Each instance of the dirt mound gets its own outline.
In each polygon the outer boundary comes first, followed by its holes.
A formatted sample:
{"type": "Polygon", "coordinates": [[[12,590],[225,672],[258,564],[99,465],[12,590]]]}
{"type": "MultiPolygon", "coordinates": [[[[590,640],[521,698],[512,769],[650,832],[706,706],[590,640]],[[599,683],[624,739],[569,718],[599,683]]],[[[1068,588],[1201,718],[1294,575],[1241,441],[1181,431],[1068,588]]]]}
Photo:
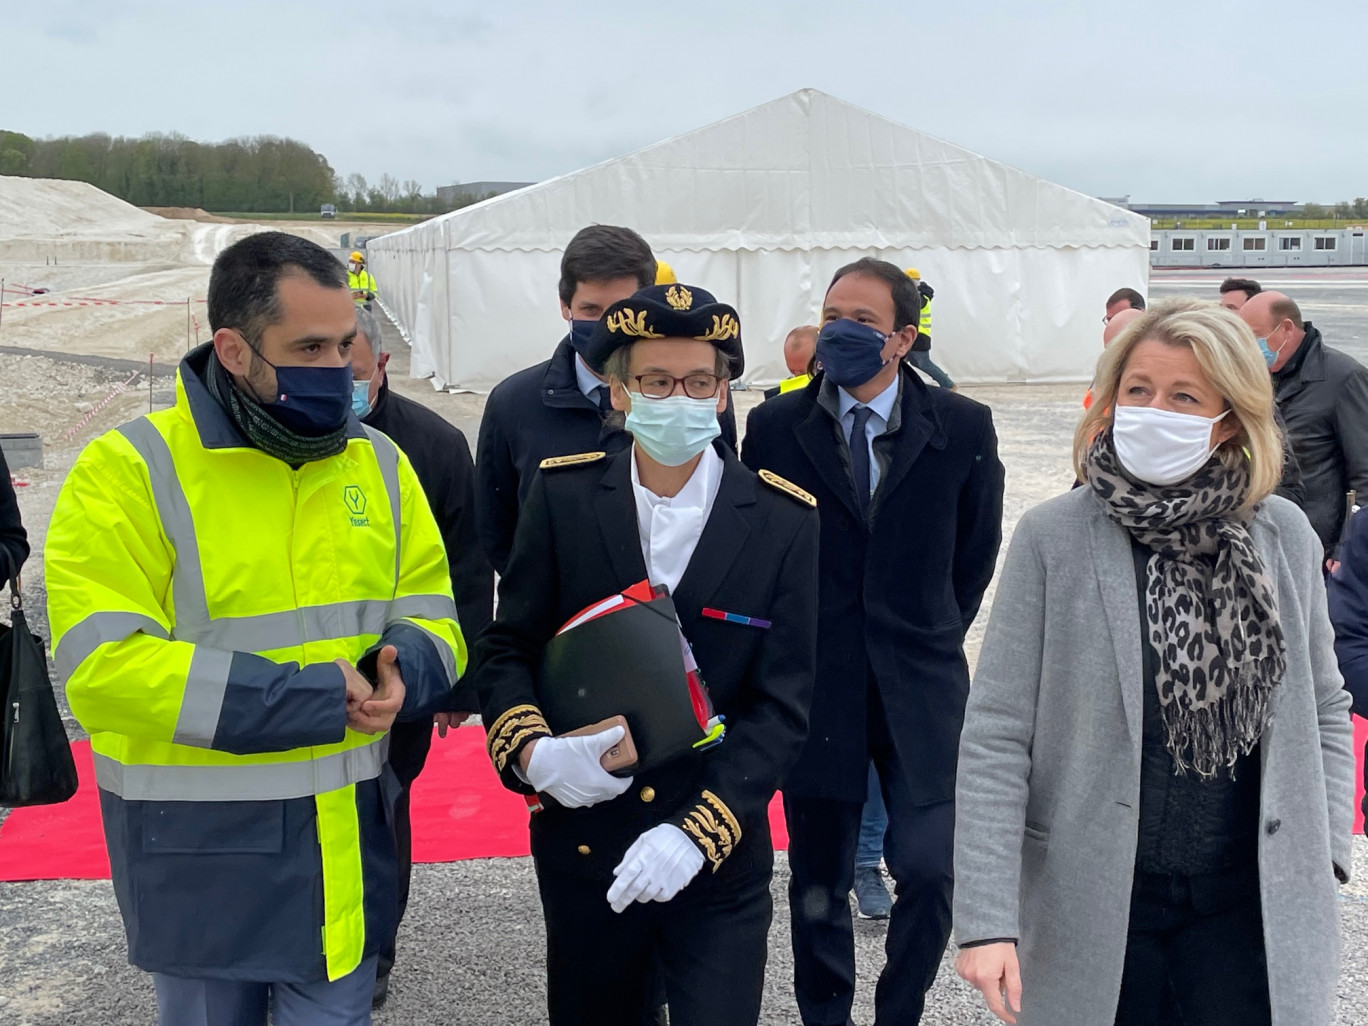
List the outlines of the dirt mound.
{"type": "Polygon", "coordinates": [[[142,207],[141,209],[149,213],[168,219],[191,220],[206,223],[235,223],[234,219],[221,217],[210,213],[201,208],[175,207],[142,207]]]}
{"type": "Polygon", "coordinates": [[[89,238],[104,238],[151,233],[166,225],[166,220],[123,201],[87,183],[72,181],[0,176],[0,236],[14,238],[81,236],[89,238]]]}

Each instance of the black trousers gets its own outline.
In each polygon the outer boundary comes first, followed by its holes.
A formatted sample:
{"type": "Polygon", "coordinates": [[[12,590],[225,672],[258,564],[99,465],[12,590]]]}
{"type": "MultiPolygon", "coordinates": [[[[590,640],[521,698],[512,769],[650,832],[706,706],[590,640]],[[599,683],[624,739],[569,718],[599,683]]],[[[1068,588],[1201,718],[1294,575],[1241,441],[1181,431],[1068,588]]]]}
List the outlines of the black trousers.
{"type": "Polygon", "coordinates": [[[644,1008],[651,1006],[657,980],[663,978],[671,1026],[756,1026],[760,1012],[772,905],[769,870],[759,871],[718,886],[701,875],[670,902],[634,903],[618,915],[605,900],[610,882],[560,872],[537,861],[538,880],[547,932],[548,1011],[551,1026],[641,1026],[644,1008]]]}
{"type": "Polygon", "coordinates": [[[390,936],[380,950],[376,975],[385,976],[390,972],[396,959],[396,945],[397,931],[406,911],[410,889],[412,869],[412,834],[410,814],[410,787],[424,768],[432,743],[433,726],[429,719],[418,723],[395,723],[390,732],[389,762],[403,789],[395,804],[394,812],[398,862],[398,915],[396,919],[396,936],[390,936]]]}
{"type": "Polygon", "coordinates": [[[1116,1026],[1270,1026],[1271,1014],[1257,866],[1220,876],[1182,877],[1137,874],[1132,896],[1131,916],[1116,1026]]]}
{"type": "MultiPolygon", "coordinates": [[[[878,770],[888,818],[884,858],[895,884],[895,896],[886,939],[886,964],[876,987],[876,1026],[913,1026],[921,1020],[927,992],[933,984],[950,936],[953,881],[954,801],[919,806],[912,803],[905,770],[887,736],[880,703],[871,695],[870,755],[878,770]]],[[[856,982],[853,926],[848,896],[853,884],[854,861],[863,803],[808,799],[785,794],[784,802],[789,834],[790,896],[796,998],[804,1026],[844,1026],[849,1023],[856,982]]]]}

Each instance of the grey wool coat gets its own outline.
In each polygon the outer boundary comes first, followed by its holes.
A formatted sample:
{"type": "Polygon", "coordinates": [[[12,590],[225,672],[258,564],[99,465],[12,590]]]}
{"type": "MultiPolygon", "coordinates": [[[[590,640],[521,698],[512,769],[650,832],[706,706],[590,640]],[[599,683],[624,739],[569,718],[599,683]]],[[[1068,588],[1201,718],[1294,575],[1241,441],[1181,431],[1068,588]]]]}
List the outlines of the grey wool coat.
{"type": "MultiPolygon", "coordinates": [[[[955,851],[954,930],[959,943],[1018,937],[1023,990],[1020,1026],[1110,1026],[1114,1021],[1122,977],[1137,840],[1143,703],[1140,611],[1128,533],[1105,516],[1101,502],[1083,487],[1031,509],[1020,521],[1006,559],[969,698],[959,757],[955,851]]],[[[1322,546],[1303,513],[1288,501],[1272,496],[1260,506],[1251,531],[1275,585],[1287,648],[1287,674],[1275,692],[1272,721],[1261,742],[1262,778],[1258,865],[1274,1026],[1318,1026],[1329,1022],[1338,978],[1340,939],[1336,881],[1349,873],[1355,770],[1348,696],[1337,668],[1321,570],[1322,546]]]]}

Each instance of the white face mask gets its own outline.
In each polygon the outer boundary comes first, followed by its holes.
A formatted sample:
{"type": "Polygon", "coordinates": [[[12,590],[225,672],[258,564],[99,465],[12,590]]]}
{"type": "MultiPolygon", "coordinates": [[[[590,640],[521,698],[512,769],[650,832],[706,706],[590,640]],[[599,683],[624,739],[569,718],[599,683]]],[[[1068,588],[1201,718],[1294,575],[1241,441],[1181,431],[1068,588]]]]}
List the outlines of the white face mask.
{"type": "Polygon", "coordinates": [[[1168,486],[1182,481],[1196,473],[1210,458],[1216,447],[1211,444],[1212,429],[1229,411],[1213,418],[1174,412],[1152,407],[1116,406],[1112,432],[1117,455],[1123,467],[1138,480],[1157,486],[1168,486]]]}
{"type": "Polygon", "coordinates": [[[720,434],[716,398],[696,399],[683,395],[654,399],[631,392],[631,409],[626,413],[625,427],[632,434],[637,445],[658,463],[664,466],[681,466],[700,453],[720,434]]]}

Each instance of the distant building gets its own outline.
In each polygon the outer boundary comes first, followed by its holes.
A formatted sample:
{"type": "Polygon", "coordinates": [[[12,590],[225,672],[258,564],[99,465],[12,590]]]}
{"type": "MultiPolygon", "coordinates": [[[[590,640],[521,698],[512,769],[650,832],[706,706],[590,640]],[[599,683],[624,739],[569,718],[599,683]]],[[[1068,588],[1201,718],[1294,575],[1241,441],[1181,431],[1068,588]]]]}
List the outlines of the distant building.
{"type": "Polygon", "coordinates": [[[462,196],[470,196],[480,199],[505,194],[536,183],[527,182],[480,181],[479,182],[457,183],[447,186],[437,187],[436,194],[444,202],[449,203],[462,196]]]}
{"type": "Polygon", "coordinates": [[[1178,219],[1185,218],[1200,219],[1240,217],[1249,218],[1284,217],[1300,215],[1303,206],[1293,201],[1270,201],[1259,199],[1218,201],[1212,204],[1150,203],[1131,202],[1129,196],[1118,199],[1104,198],[1108,202],[1153,219],[1178,219]]]}

